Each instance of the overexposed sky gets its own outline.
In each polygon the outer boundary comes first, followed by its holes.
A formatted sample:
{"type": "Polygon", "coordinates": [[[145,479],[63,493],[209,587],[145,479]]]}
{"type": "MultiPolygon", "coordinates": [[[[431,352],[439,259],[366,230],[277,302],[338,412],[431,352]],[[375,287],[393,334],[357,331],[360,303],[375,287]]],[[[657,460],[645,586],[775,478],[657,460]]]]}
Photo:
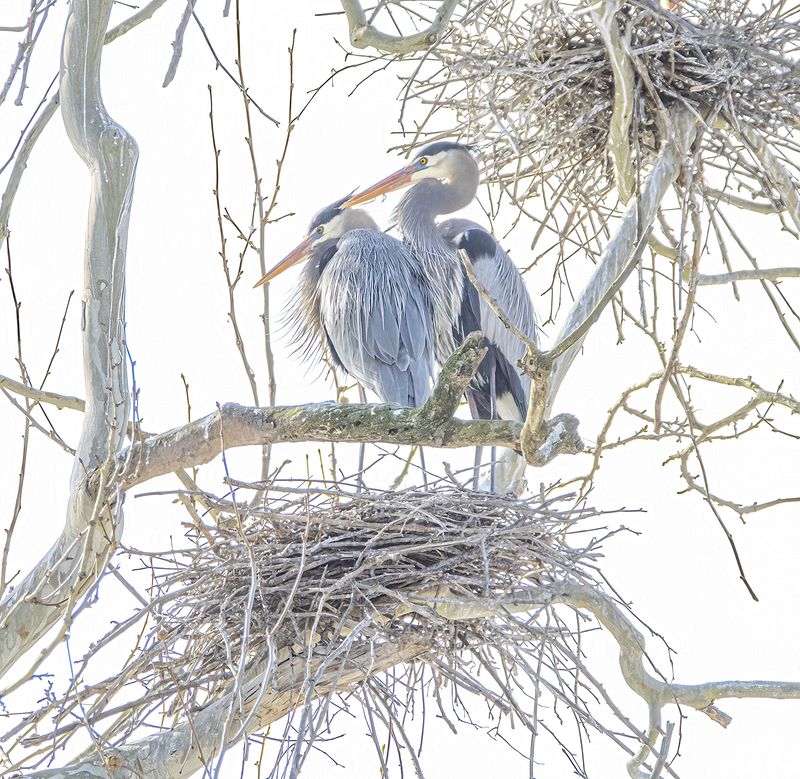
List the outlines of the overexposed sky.
{"type": "MultiPolygon", "coordinates": [[[[171,1],[146,23],[104,49],[103,95],[111,115],[134,135],[141,149],[128,247],[127,322],[143,428],[155,432],[179,425],[187,418],[182,373],[189,383],[193,416],[205,415],[223,401],[252,402],[229,324],[214,197],[214,164],[209,129],[209,83],[213,88],[223,204],[240,224],[249,227],[252,184],[240,96],[215,64],[195,24],[190,23],[177,76],[167,90],[161,87],[182,2],[171,1]]],[[[609,519],[611,528],[623,524],[637,532],[619,534],[606,544],[603,572],[640,617],[674,648],[675,681],[688,683],[727,678],[800,679],[796,568],[800,534],[796,503],[751,516],[746,523],[724,513],[760,602],[754,603],[740,582],[723,532],[699,496],[685,493],[669,447],[645,442],[605,454],[590,503],[604,509],[642,510],[609,519]]],[[[75,290],[47,389],[81,397],[83,389],[79,327],[88,178],[56,115],[32,155],[12,212],[10,248],[26,361],[34,381],[41,381],[51,355],[68,294],[75,290]]],[[[295,212],[267,230],[267,264],[278,260],[303,237],[310,215],[329,202],[396,169],[400,158],[386,150],[398,143],[399,69],[380,72],[349,94],[368,70],[357,68],[340,74],[314,100],[294,130],[284,170],[277,215],[295,212]]],[[[254,139],[266,193],[283,143],[287,106],[288,45],[295,27],[295,108],[344,61],[334,39],[347,40],[343,17],[314,15],[337,7],[335,1],[302,3],[242,3],[244,66],[252,96],[284,125],[278,129],[254,112],[254,139]]],[[[701,288],[695,327],[681,356],[684,362],[729,375],[749,375],[772,390],[785,379],[784,391],[798,393],[799,363],[756,284],[742,284],[739,304],[725,287],[701,288]]],[[[684,711],[682,751],[673,768],[683,777],[797,777],[791,743],[800,713],[798,702],[721,701],[719,706],[735,718],[726,731],[696,711],[684,711]]],[[[593,443],[609,409],[626,387],[658,369],[651,348],[634,332],[619,346],[610,312],[606,312],[565,382],[556,409],[578,415],[586,442],[593,443]]],[[[23,575],[49,547],[62,527],[71,461],[56,444],[37,434],[31,440],[21,517],[10,551],[23,575]]],[[[706,458],[714,491],[745,503],[792,494],[799,467],[789,439],[764,433],[715,448],[706,458]]],[[[526,777],[527,762],[501,742],[463,728],[459,736],[431,720],[421,763],[431,777],[526,777]]],[[[35,52],[23,107],[0,107],[0,157],[4,161],[56,70],[65,6],[55,6],[35,52]]],[[[126,497],[126,545],[162,549],[181,537],[183,516],[164,497],[126,497]]],[[[11,516],[17,489],[23,417],[0,395],[0,518],[4,526],[11,516]]],[[[266,367],[260,339],[260,293],[249,289],[259,276],[256,254],[249,252],[237,296],[238,317],[263,398],[267,398],[266,367]]],[[[292,404],[332,398],[331,385],[297,364],[285,339],[275,335],[279,404],[292,404]]],[[[356,720],[347,737],[329,747],[346,769],[312,755],[306,776],[377,776],[378,763],[356,720]]],[[[623,687],[610,639],[595,635],[587,640],[607,688],[640,727],[647,723],[643,704],[623,687]]],[[[792,265],[798,249],[777,232],[777,222],[745,217],[738,220],[765,265],[792,265]]],[[[105,582],[98,603],[72,630],[76,647],[84,646],[106,628],[125,600],[113,582],[105,582]]],[[[6,272],[0,279],[0,374],[18,378],[15,320],[6,272]]],[[[221,60],[233,67],[235,34],[233,19],[221,19],[221,2],[198,10],[221,60]]],[[[592,776],[624,776],[624,758],[596,737],[586,746],[592,776]]],[[[560,459],[527,477],[533,488],[587,472],[589,455],[560,459]]],[[[523,222],[503,241],[518,262],[526,266],[534,227],[523,222]]],[[[51,410],[47,413],[64,441],[75,444],[81,420],[76,412],[51,410]]],[[[258,478],[257,453],[240,451],[230,454],[229,465],[242,480],[258,478]]],[[[709,419],[742,400],[708,392],[696,403],[709,419]]],[[[300,272],[296,268],[271,285],[273,305],[280,312],[300,272]]],[[[567,762],[543,746],[547,758],[536,779],[569,777],[567,762]]],[[[286,445],[275,451],[304,476],[306,454],[318,447],[286,445]]],[[[535,302],[544,307],[549,274],[535,267],[526,277],[535,302]]],[[[17,40],[0,32],[0,63],[11,62],[17,40]]],[[[648,639],[655,658],[666,675],[671,670],[657,639],[648,639]]],[[[379,222],[387,225],[394,198],[373,207],[379,222]]],[[[221,470],[212,464],[200,480],[213,489],[221,470]]],[[[525,752],[528,738],[507,728],[504,735],[525,752]]],[[[21,9],[5,10],[0,25],[21,22],[21,9]]],[[[164,478],[140,491],[177,488],[176,480],[164,478]]],[[[443,459],[464,466],[472,454],[447,452],[443,459]]],[[[718,256],[704,258],[703,272],[722,271],[718,256]]],[[[228,250],[234,266],[241,247],[229,231],[228,250]]],[[[545,345],[556,335],[559,326],[545,326],[545,345]]],[[[629,418],[617,431],[626,435],[636,429],[629,418]]],[[[573,290],[580,287],[580,272],[574,264],[573,290]]],[[[116,21],[130,12],[119,6],[116,21]]]]}

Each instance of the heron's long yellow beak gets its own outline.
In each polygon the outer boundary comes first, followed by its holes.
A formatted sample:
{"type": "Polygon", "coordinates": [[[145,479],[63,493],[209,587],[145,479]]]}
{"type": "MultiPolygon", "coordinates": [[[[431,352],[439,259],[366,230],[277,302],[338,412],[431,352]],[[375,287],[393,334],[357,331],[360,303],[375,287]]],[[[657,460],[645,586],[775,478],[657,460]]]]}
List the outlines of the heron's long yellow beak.
{"type": "Polygon", "coordinates": [[[304,240],[284,258],[271,269],[253,287],[258,287],[270,281],[285,271],[305,258],[310,252],[313,241],[313,237],[309,236],[304,240]]]}
{"type": "Polygon", "coordinates": [[[414,165],[409,165],[395,172],[373,185],[357,193],[344,202],[341,207],[346,208],[370,202],[379,196],[407,186],[412,182],[412,176],[415,170],[414,165]]]}

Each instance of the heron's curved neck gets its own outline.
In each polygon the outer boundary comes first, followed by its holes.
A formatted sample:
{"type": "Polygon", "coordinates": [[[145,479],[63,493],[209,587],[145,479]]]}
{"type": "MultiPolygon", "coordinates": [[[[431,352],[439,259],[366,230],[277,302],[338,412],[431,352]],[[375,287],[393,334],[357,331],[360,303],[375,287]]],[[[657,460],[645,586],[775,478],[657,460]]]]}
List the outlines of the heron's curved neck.
{"type": "Polygon", "coordinates": [[[400,228],[404,236],[412,243],[428,243],[434,234],[439,235],[435,222],[435,217],[457,211],[465,207],[474,199],[479,183],[479,174],[477,165],[471,158],[467,158],[452,170],[447,181],[436,179],[423,179],[409,189],[400,200],[395,213],[400,228]]]}

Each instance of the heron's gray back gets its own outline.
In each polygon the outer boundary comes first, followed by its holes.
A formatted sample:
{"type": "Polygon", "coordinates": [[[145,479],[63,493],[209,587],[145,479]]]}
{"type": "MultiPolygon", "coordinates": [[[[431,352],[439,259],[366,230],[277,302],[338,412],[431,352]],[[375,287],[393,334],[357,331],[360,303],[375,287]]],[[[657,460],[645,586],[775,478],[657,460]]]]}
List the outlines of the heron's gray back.
{"type": "Polygon", "coordinates": [[[421,406],[430,395],[433,373],[433,339],[430,296],[418,262],[402,243],[377,230],[358,229],[347,232],[339,241],[338,249],[320,276],[317,292],[320,323],[343,366],[357,380],[387,402],[413,406],[421,406]]]}

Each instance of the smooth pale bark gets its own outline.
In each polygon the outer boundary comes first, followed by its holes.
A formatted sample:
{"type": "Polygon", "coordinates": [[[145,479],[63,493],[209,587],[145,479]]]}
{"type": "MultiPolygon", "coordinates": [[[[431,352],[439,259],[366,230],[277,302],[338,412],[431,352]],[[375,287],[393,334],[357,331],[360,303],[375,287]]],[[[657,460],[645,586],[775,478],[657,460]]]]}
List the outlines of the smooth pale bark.
{"type": "Polygon", "coordinates": [[[621,4],[620,0],[605,0],[600,11],[596,5],[591,12],[591,16],[600,33],[606,48],[614,79],[614,105],[609,127],[607,149],[613,163],[616,186],[622,203],[627,204],[633,195],[635,188],[635,178],[633,158],[630,141],[630,131],[635,101],[634,76],[632,64],[621,39],[616,15],[621,4]]]}
{"type": "Polygon", "coordinates": [[[794,223],[798,230],[800,230],[800,195],[796,186],[786,168],[772,150],[769,143],[756,130],[744,125],[736,128],[739,135],[747,144],[761,164],[769,179],[781,196],[786,211],[794,223]]]}
{"type": "Polygon", "coordinates": [[[132,137],[106,113],[100,90],[100,55],[113,0],[73,0],[66,24],[62,53],[60,92],[63,118],[69,139],[90,170],[92,181],[86,248],[82,327],[86,406],[81,435],[74,462],[64,531],[49,552],[0,605],[0,675],[4,673],[65,614],[69,614],[81,597],[101,575],[121,530],[120,506],[110,507],[105,469],[110,470],[123,439],[130,410],[124,334],[124,294],[125,260],[129,215],[138,150],[132,137]]]}
{"type": "Polygon", "coordinates": [[[405,36],[388,34],[381,31],[368,22],[366,13],[359,0],[340,0],[348,20],[351,45],[360,49],[373,47],[383,52],[394,54],[406,54],[430,48],[440,40],[458,3],[458,0],[440,0],[440,5],[431,24],[424,30],[405,36]]]}
{"type": "Polygon", "coordinates": [[[661,202],[680,171],[696,132],[696,118],[685,110],[673,112],[670,131],[648,176],[641,186],[639,196],[626,211],[615,234],[609,242],[589,282],[570,312],[558,336],[554,350],[580,328],[583,333],[555,359],[549,379],[543,417],[549,417],[560,385],[582,345],[589,328],[601,313],[607,291],[616,285],[620,285],[635,267],[634,254],[651,228],[661,202]]]}

